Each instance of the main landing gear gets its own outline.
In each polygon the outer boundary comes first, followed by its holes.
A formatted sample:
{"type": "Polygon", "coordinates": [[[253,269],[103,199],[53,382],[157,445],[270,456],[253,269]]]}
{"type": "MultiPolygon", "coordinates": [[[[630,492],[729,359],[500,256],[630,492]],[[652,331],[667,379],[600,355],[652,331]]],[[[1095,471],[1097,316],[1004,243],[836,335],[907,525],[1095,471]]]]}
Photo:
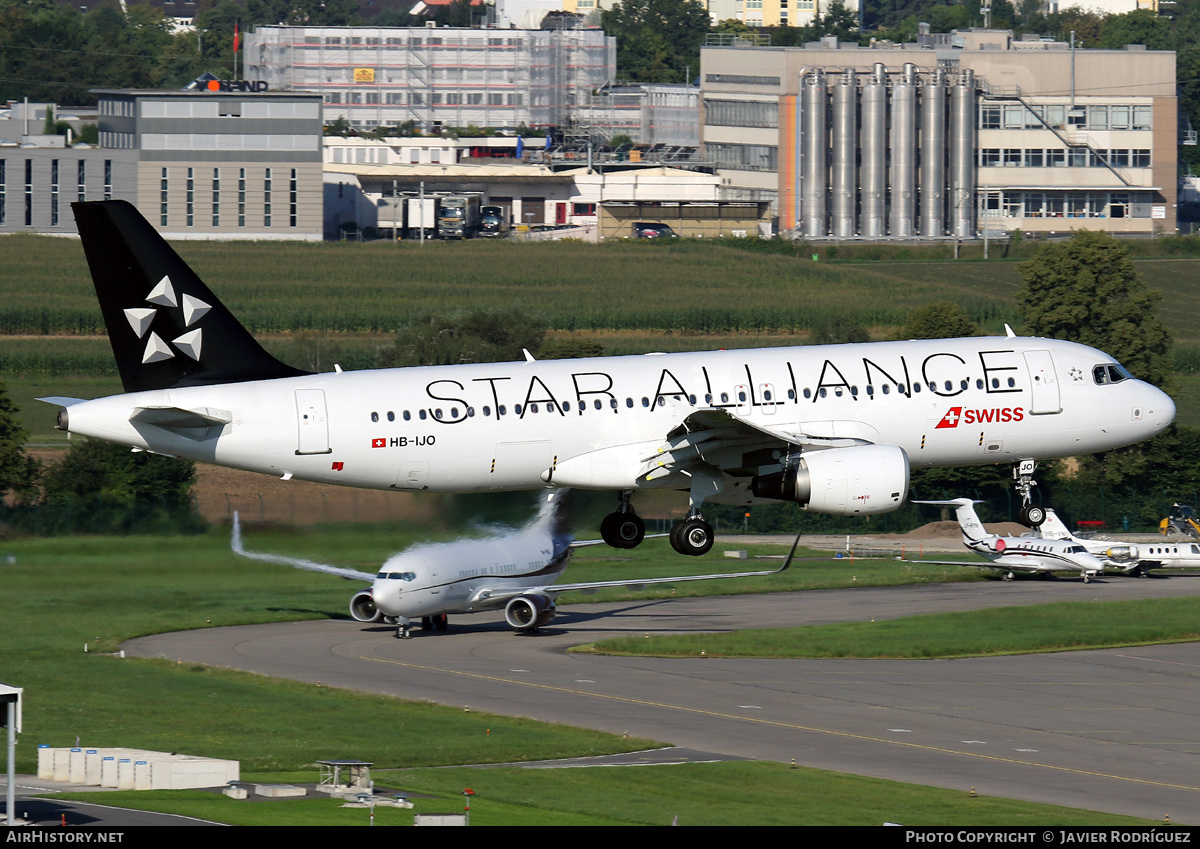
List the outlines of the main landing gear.
{"type": "Polygon", "coordinates": [[[624,490],[619,493],[620,501],[616,511],[607,515],[602,521],[600,529],[602,539],[610,546],[621,549],[631,549],[640,544],[645,536],[645,526],[643,520],[635,514],[630,503],[630,491],[624,490]]]}
{"type": "Polygon", "coordinates": [[[670,533],[670,541],[674,549],[681,554],[691,556],[700,556],[706,553],[712,548],[714,541],[714,530],[704,519],[699,510],[694,509],[689,512],[688,518],[674,524],[670,533]]]}
{"type": "Polygon", "coordinates": [[[1013,477],[1015,482],[1015,488],[1022,498],[1022,505],[1019,517],[1021,523],[1033,528],[1037,528],[1045,521],[1046,513],[1043,507],[1031,503],[1032,488],[1038,484],[1032,479],[1038,465],[1035,459],[1023,459],[1013,466],[1013,477]]]}

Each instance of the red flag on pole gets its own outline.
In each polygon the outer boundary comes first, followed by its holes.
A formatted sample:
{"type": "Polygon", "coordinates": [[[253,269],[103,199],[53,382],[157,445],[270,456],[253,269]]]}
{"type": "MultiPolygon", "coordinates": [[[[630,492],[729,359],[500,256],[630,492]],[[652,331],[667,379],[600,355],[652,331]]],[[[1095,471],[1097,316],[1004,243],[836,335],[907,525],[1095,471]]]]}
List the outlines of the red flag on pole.
{"type": "Polygon", "coordinates": [[[235,22],[235,25],[233,37],[233,51],[235,54],[238,52],[240,39],[239,27],[238,22],[235,22]]]}

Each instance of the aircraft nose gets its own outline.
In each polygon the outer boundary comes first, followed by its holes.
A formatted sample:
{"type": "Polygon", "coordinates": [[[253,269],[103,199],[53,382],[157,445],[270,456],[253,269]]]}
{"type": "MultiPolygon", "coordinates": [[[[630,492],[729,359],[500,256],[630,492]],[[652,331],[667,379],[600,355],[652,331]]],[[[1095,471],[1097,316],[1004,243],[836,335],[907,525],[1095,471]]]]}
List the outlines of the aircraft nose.
{"type": "Polygon", "coordinates": [[[1145,406],[1145,420],[1154,427],[1154,433],[1160,432],[1168,427],[1174,419],[1176,414],[1176,405],[1170,396],[1156,387],[1148,386],[1150,395],[1145,406]]]}

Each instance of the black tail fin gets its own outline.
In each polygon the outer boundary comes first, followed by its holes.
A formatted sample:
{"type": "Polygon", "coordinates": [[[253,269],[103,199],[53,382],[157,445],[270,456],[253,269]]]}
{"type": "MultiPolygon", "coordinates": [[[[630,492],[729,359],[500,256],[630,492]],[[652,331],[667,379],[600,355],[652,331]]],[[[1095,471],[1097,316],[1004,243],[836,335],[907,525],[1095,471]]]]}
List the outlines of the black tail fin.
{"type": "Polygon", "coordinates": [[[71,203],[125,392],[298,376],[309,373],[287,366],[266,352],[130,202],[114,201],[71,203]]]}

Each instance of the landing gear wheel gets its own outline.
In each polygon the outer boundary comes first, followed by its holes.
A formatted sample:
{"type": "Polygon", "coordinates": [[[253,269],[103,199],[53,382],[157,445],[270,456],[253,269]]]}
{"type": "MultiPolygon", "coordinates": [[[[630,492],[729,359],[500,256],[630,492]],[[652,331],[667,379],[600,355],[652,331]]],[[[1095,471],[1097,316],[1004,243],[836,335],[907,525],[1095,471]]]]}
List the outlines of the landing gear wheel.
{"type": "Polygon", "coordinates": [[[714,542],[714,535],[712,527],[701,518],[690,518],[676,524],[672,529],[670,536],[672,546],[680,554],[691,556],[700,556],[706,553],[711,549],[714,542]]]}
{"type": "Polygon", "coordinates": [[[445,614],[441,614],[433,617],[433,624],[437,631],[446,631],[448,628],[448,616],[445,614]]]}
{"type": "Polygon", "coordinates": [[[1022,523],[1034,528],[1041,526],[1044,522],[1046,518],[1046,509],[1039,505],[1028,504],[1022,507],[1021,514],[1022,523]]]}
{"type": "Polygon", "coordinates": [[[645,536],[645,526],[643,520],[632,512],[615,512],[607,515],[602,521],[600,529],[602,539],[610,546],[621,549],[632,549],[641,543],[645,536]]]}
{"type": "Polygon", "coordinates": [[[406,625],[402,625],[397,627],[395,635],[396,639],[411,639],[410,627],[406,625]]]}
{"type": "Polygon", "coordinates": [[[422,630],[427,631],[432,630],[434,626],[433,623],[433,618],[429,616],[421,617],[421,626],[422,630]]]}

